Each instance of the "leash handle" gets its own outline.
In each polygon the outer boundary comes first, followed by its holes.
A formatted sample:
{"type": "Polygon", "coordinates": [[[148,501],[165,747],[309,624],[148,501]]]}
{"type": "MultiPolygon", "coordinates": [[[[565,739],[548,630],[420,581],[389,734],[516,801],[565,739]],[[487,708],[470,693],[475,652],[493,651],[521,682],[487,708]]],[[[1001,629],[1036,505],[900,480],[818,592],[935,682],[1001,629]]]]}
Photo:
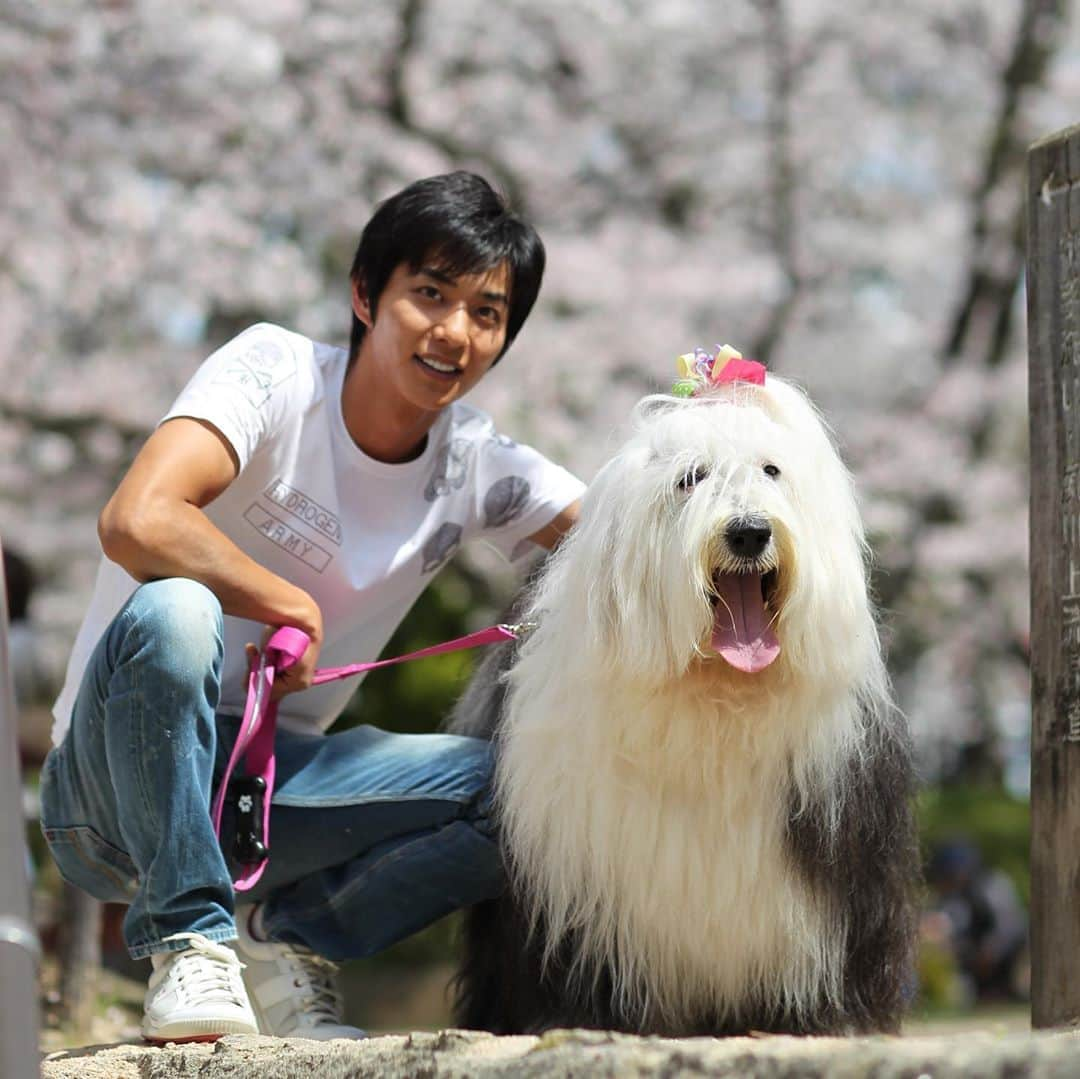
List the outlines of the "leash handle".
{"type": "Polygon", "coordinates": [[[247,776],[260,781],[261,807],[251,793],[246,796],[251,804],[243,805],[244,793],[238,797],[238,815],[248,820],[253,812],[260,816],[261,834],[245,836],[238,828],[238,856],[255,860],[242,862],[245,868],[233,885],[237,892],[250,890],[261,878],[268,860],[269,823],[270,807],[275,775],[274,740],[278,704],[271,699],[275,671],[290,668],[305,652],[309,642],[307,634],[292,627],[281,627],[271,636],[261,654],[250,663],[247,696],[241,726],[213,805],[212,820],[215,832],[220,839],[222,812],[232,776],[241,758],[246,756],[247,776]]]}
{"type": "MultiPolygon", "coordinates": [[[[241,726],[213,805],[212,820],[215,832],[220,839],[222,813],[231,778],[241,758],[246,756],[246,772],[259,796],[240,794],[238,812],[249,823],[252,812],[261,814],[261,838],[253,830],[245,834],[238,833],[237,854],[245,868],[233,885],[237,892],[250,890],[262,876],[269,857],[269,817],[275,774],[274,741],[278,704],[271,699],[275,671],[284,671],[300,660],[310,645],[310,636],[296,627],[279,627],[270,637],[261,653],[250,665],[247,697],[241,726]]],[[[515,625],[498,624],[453,640],[390,659],[315,670],[311,684],[317,685],[403,662],[507,640],[513,640],[532,627],[532,622],[515,625]]]]}

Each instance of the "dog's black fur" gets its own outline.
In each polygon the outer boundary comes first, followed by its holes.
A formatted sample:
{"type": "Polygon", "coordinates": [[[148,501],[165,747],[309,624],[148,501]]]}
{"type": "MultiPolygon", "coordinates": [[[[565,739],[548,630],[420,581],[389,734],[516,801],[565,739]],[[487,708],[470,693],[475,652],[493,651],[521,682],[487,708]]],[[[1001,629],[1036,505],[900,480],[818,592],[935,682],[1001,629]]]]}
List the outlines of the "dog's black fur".
{"type": "MultiPolygon", "coordinates": [[[[875,725],[862,757],[849,761],[849,781],[839,829],[825,827],[829,807],[822,801],[789,813],[787,839],[792,858],[815,890],[826,891],[846,914],[847,938],[841,1003],[837,1006],[823,994],[819,1005],[797,1019],[775,1002],[748,997],[747,1006],[737,1018],[708,1014],[684,1015],[675,1024],[645,1010],[622,1011],[612,990],[615,980],[610,969],[590,970],[587,977],[574,976],[575,941],[565,937],[545,964],[542,958],[548,943],[542,922],[531,927],[525,905],[512,889],[499,898],[476,905],[465,914],[463,959],[455,981],[455,1021],[461,1026],[503,1034],[539,1032],[556,1027],[584,1027],[679,1036],[702,1035],[727,1036],[755,1031],[800,1034],[831,1034],[898,1030],[903,1010],[914,989],[913,961],[918,854],[912,808],[914,782],[909,738],[903,719],[894,712],[886,725],[875,725]]],[[[503,675],[512,665],[517,646],[507,643],[489,653],[478,668],[447,726],[453,733],[496,739],[505,698],[503,675]]]]}

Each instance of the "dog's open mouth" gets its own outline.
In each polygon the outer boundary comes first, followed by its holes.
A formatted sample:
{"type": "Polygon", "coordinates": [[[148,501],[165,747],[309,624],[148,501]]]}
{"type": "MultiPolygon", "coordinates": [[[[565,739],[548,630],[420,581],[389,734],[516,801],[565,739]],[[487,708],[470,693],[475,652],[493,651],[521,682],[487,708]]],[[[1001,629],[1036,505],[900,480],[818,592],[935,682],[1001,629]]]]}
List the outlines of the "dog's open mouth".
{"type": "Polygon", "coordinates": [[[712,577],[714,620],[711,641],[712,648],[732,666],[745,673],[756,673],[768,667],[780,653],[780,644],[772,627],[774,616],[770,609],[769,601],[776,588],[776,572],[771,571],[764,573],[752,571],[743,573],[720,572],[712,577]]]}

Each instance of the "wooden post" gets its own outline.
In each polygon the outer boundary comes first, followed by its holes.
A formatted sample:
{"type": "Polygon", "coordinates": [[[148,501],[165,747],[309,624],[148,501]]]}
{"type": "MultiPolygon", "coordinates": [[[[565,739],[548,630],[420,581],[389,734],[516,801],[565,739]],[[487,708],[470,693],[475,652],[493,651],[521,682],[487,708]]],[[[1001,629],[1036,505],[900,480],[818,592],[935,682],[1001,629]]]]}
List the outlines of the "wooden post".
{"type": "Polygon", "coordinates": [[[1030,539],[1032,710],[1032,824],[1031,847],[1032,1019],[1035,1028],[1080,1024],[1080,125],[1037,142],[1029,149],[1027,261],[1031,483],[1030,539]]]}

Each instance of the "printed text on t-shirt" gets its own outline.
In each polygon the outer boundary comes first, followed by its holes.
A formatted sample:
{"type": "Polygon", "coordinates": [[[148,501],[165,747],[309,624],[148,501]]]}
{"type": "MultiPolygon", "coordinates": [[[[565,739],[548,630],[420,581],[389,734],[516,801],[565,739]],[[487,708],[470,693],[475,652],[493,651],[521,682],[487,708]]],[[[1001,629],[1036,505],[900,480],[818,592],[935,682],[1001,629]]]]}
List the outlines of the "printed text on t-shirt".
{"type": "Polygon", "coordinates": [[[332,559],[332,555],[317,545],[310,542],[284,522],[266,510],[257,503],[253,503],[244,514],[246,520],[285,552],[297,558],[321,573],[332,559]]]}
{"type": "Polygon", "coordinates": [[[280,508],[318,531],[340,547],[342,540],[342,532],[339,520],[332,514],[306,495],[284,483],[279,479],[275,479],[265,491],[266,497],[280,508]]]}

